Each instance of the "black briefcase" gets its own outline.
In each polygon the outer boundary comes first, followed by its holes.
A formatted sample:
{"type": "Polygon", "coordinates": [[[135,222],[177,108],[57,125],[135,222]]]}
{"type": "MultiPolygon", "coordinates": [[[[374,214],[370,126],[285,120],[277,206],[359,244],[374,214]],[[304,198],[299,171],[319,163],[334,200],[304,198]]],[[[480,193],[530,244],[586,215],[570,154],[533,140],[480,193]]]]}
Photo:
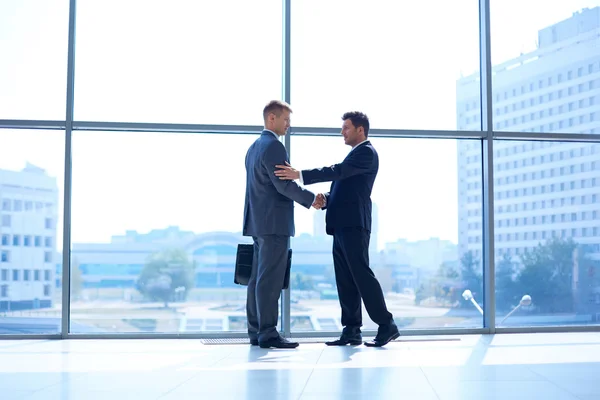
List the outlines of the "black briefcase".
{"type": "MultiPolygon", "coordinates": [[[[234,282],[235,284],[247,286],[252,272],[253,253],[254,245],[252,244],[238,244],[235,267],[234,278],[234,282]]],[[[291,266],[292,253],[292,249],[289,248],[283,289],[288,289],[289,287],[291,266]]]]}
{"type": "Polygon", "coordinates": [[[234,282],[235,284],[247,286],[251,275],[253,259],[253,244],[238,244],[236,258],[234,278],[234,282]]]}

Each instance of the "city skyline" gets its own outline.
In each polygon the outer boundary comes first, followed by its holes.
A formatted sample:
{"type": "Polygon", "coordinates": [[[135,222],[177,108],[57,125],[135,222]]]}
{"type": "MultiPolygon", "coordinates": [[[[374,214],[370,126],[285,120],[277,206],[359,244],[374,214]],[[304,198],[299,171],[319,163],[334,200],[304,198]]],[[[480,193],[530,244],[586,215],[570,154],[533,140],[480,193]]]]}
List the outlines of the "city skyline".
{"type": "MultiPolygon", "coordinates": [[[[342,19],[315,20],[312,12],[318,3],[303,2],[295,7],[293,16],[292,89],[292,126],[341,126],[340,115],[349,108],[361,108],[370,115],[373,128],[456,129],[456,80],[479,69],[478,7],[476,2],[455,4],[436,2],[441,10],[463,10],[461,24],[456,25],[441,13],[429,13],[429,5],[377,1],[367,8],[356,2],[340,8],[336,2],[323,3],[321,17],[354,12],[358,6],[367,16],[390,18],[400,14],[406,24],[376,24],[367,36],[345,30],[345,41],[354,41],[371,49],[371,64],[398,70],[373,74],[354,64],[336,71],[340,81],[324,81],[326,75],[312,69],[316,63],[308,62],[318,55],[322,61],[345,56],[338,46],[321,46],[319,29],[305,29],[308,20],[313,28],[341,24],[342,19]],[[402,42],[406,54],[416,54],[419,46],[431,45],[437,51],[421,53],[419,62],[404,63],[396,56],[386,54],[375,39],[416,32],[420,32],[419,40],[402,42]],[[356,74],[391,78],[391,82],[369,81],[349,94],[346,83],[356,74]],[[396,103],[377,101],[380,96],[366,89],[386,87],[404,94],[396,103]],[[422,30],[407,15],[428,15],[433,25],[444,31],[443,41],[438,30],[422,30]],[[307,87],[310,81],[335,95],[322,104],[307,87]],[[445,68],[439,68],[439,56],[445,59],[445,68]],[[436,109],[437,118],[429,118],[431,109],[436,109]],[[437,96],[428,95],[435,86],[437,96]]],[[[246,150],[255,136],[99,132],[73,132],[72,241],[105,242],[114,234],[128,229],[149,230],[175,224],[196,231],[239,231],[243,198],[243,161],[246,150]],[[191,181],[201,190],[214,188],[221,193],[217,204],[198,194],[191,181]],[[225,164],[215,155],[227,146],[227,159],[225,164]],[[213,171],[216,164],[223,178],[213,171]],[[214,207],[221,207],[216,220],[214,207]]],[[[190,92],[176,92],[186,84],[155,84],[155,95],[188,100],[183,108],[157,101],[155,96],[115,96],[104,91],[112,85],[146,94],[145,82],[156,81],[143,74],[156,72],[139,67],[134,75],[126,64],[123,71],[91,64],[126,55],[129,48],[116,43],[128,32],[128,15],[137,11],[136,2],[123,3],[118,16],[106,5],[83,3],[78,6],[75,119],[180,122],[261,124],[260,112],[264,102],[279,96],[280,72],[281,48],[268,55],[278,67],[263,69],[244,63],[255,76],[240,83],[245,107],[215,107],[190,92]],[[114,32],[109,34],[98,26],[99,21],[114,21],[114,32]],[[104,70],[110,82],[105,85],[97,74],[89,75],[96,67],[104,70]],[[193,108],[210,110],[215,119],[196,113],[193,108]],[[147,113],[159,103],[165,112],[147,113]],[[90,54],[88,48],[96,48],[104,53],[90,54]],[[266,87],[256,87],[254,82],[268,82],[266,87]],[[122,103],[120,98],[134,100],[122,103]]],[[[373,195],[381,210],[380,244],[402,238],[417,240],[437,237],[458,242],[458,181],[456,141],[443,139],[394,139],[372,138],[382,160],[373,195]]],[[[0,94],[0,118],[58,118],[63,112],[55,99],[56,87],[62,90],[66,67],[66,43],[57,39],[66,31],[67,7],[50,7],[55,19],[44,19],[40,10],[9,3],[0,35],[16,39],[5,42],[15,65],[31,65],[30,69],[0,71],[0,87],[10,88],[0,94]],[[47,58],[42,82],[17,88],[5,80],[12,75],[24,81],[41,69],[32,57],[39,53],[23,51],[28,46],[41,53],[40,43],[47,43],[43,50],[55,49],[47,58]],[[43,92],[34,102],[24,103],[33,89],[43,92]],[[34,33],[43,26],[48,31],[42,39],[34,33]],[[49,109],[41,101],[53,104],[49,109]]],[[[542,13],[536,12],[542,1],[492,1],[492,62],[496,64],[535,48],[538,31],[597,1],[555,2],[542,13]],[[524,11],[513,15],[514,6],[524,11]]],[[[55,131],[2,130],[0,156],[0,168],[19,169],[28,161],[43,168],[57,178],[62,206],[64,170],[64,133],[55,131]]],[[[292,137],[292,165],[303,169],[340,162],[348,151],[340,137],[292,137]]],[[[312,232],[313,212],[296,208],[297,233],[312,232]]],[[[264,1],[255,6],[267,10],[259,19],[281,18],[281,2],[264,1]]],[[[202,32],[194,29],[221,29],[217,18],[198,28],[182,22],[173,35],[202,32]]],[[[166,10],[149,3],[142,32],[152,28],[147,23],[166,10]]],[[[177,50],[164,47],[172,36],[149,35],[158,47],[169,54],[177,50]]],[[[221,8],[203,9],[201,5],[190,5],[189,16],[206,11],[220,15],[221,8]]],[[[249,40],[263,37],[271,24],[248,33],[249,40]]],[[[259,27],[236,14],[229,23],[259,27]]],[[[201,61],[195,56],[181,60],[180,65],[198,66],[201,61]]],[[[132,42],[147,51],[145,40],[136,36],[132,42]]],[[[186,69],[173,77],[201,76],[186,69]]],[[[208,95],[221,87],[206,83],[208,95]]],[[[228,33],[222,38],[228,43],[238,37],[228,33]]],[[[206,52],[220,54],[220,50],[207,45],[206,52]]],[[[58,224],[58,245],[62,240],[62,224],[58,224]]],[[[181,9],[176,7],[166,12],[181,15],[181,9]]],[[[157,60],[168,71],[167,58],[157,60]]],[[[331,35],[331,45],[341,38],[331,35]]],[[[133,58],[131,68],[140,64],[133,58]]]]}
{"type": "MultiPolygon", "coordinates": [[[[213,151],[231,138],[227,135],[206,135],[91,132],[83,134],[74,133],[72,216],[72,237],[74,242],[107,242],[112,235],[131,229],[145,231],[173,225],[197,232],[218,231],[238,232],[241,228],[245,174],[243,162],[247,146],[238,146],[227,153],[239,165],[225,171],[230,183],[229,194],[216,208],[211,199],[198,193],[198,187],[189,183],[194,181],[196,158],[212,160],[213,151]],[[181,154],[175,161],[178,166],[168,168],[155,162],[164,148],[173,147],[175,142],[181,154]],[[98,142],[108,139],[115,144],[110,160],[121,160],[101,169],[94,166],[104,163],[105,154],[96,151],[98,142]],[[136,163],[126,170],[122,168],[140,141],[151,142],[155,153],[136,155],[136,163]],[[141,203],[143,194],[157,198],[145,200],[146,204],[141,203]],[[86,159],[86,170],[81,167],[82,159],[86,159]],[[158,181],[163,188],[155,193],[158,181]],[[93,191],[89,189],[89,182],[94,182],[93,191]],[[180,179],[173,180],[169,176],[176,176],[180,179]],[[121,209],[130,210],[125,215],[121,209]],[[82,185],[88,186],[88,190],[82,189],[82,185]],[[137,188],[142,194],[135,194],[137,188]],[[176,206],[171,205],[176,198],[176,206]]],[[[371,138],[380,155],[380,171],[374,187],[373,200],[380,206],[380,243],[392,242],[400,238],[416,240],[438,237],[451,240],[457,236],[456,207],[456,189],[455,142],[446,140],[437,141],[410,139],[399,141],[395,139],[371,138]],[[421,173],[395,177],[397,167],[407,170],[415,167],[410,153],[423,153],[432,149],[440,153],[438,160],[447,166],[442,176],[427,160],[421,160],[421,173]],[[389,197],[397,190],[392,186],[392,192],[388,187],[392,181],[399,182],[403,189],[415,190],[420,187],[419,196],[407,196],[400,192],[399,197],[389,197]],[[441,206],[436,203],[441,192],[447,200],[441,206]],[[421,182],[431,182],[424,187],[421,182]],[[418,216],[426,210],[426,215],[418,216]],[[423,220],[430,221],[425,226],[423,220]]],[[[334,138],[293,137],[292,164],[298,168],[318,167],[341,161],[350,148],[343,145],[341,136],[334,138]],[[310,151],[316,142],[329,153],[310,151]],[[304,154],[310,154],[310,160],[306,160],[304,154]]],[[[57,175],[60,199],[59,213],[62,217],[62,175],[57,174],[62,163],[56,155],[52,161],[47,152],[61,153],[60,133],[54,132],[47,133],[19,131],[15,134],[2,130],[0,135],[10,135],[5,141],[16,147],[21,143],[36,141],[44,145],[30,151],[27,158],[37,165],[44,159],[48,173],[57,175]]],[[[313,211],[297,206],[295,213],[297,234],[313,232],[313,211]]],[[[23,159],[19,153],[5,146],[0,152],[0,164],[17,167],[23,159]]],[[[203,176],[202,187],[222,187],[221,178],[215,175],[203,176]]],[[[253,134],[235,137],[248,145],[256,138],[253,134]]],[[[329,183],[307,186],[310,190],[327,191],[329,183]]],[[[58,242],[62,243],[62,226],[58,225],[58,242]]]]}
{"type": "MultiPolygon", "coordinates": [[[[145,231],[175,225],[198,232],[223,230],[237,232],[241,223],[241,202],[243,198],[243,156],[255,135],[214,135],[96,132],[73,132],[73,156],[72,241],[77,242],[107,242],[112,235],[131,229],[145,231]],[[208,196],[196,195],[197,189],[216,188],[223,190],[218,174],[204,174],[218,163],[214,152],[233,140],[236,144],[228,148],[228,162],[222,164],[229,182],[226,194],[218,204],[219,212],[214,212],[215,205],[205,200],[208,196]],[[189,182],[199,178],[198,188],[189,182]],[[168,164],[156,163],[166,158],[168,164]],[[178,157],[166,154],[175,151],[178,157]]],[[[374,201],[380,205],[381,219],[379,247],[399,239],[422,240],[434,237],[458,243],[458,173],[456,159],[460,160],[454,140],[436,139],[396,139],[372,138],[380,153],[381,165],[373,195],[374,201]],[[426,154],[430,159],[416,158],[415,154],[426,154]],[[418,174],[404,172],[417,170],[418,174]]],[[[63,165],[63,133],[57,132],[2,130],[2,143],[10,143],[0,155],[0,168],[17,169],[28,161],[47,169],[51,175],[56,177],[59,185],[59,219],[62,219],[63,165]],[[41,144],[35,147],[28,146],[33,142],[41,144]]],[[[349,149],[342,144],[341,138],[292,136],[292,165],[301,168],[315,167],[341,161],[349,149]]],[[[297,234],[313,232],[314,211],[296,207],[297,234]]],[[[558,7],[538,18],[543,27],[535,26],[536,32],[545,29],[548,21],[560,22],[557,15],[566,16],[566,8],[558,7]]],[[[510,40],[506,39],[496,47],[495,56],[509,50],[510,40]]],[[[496,11],[491,17],[502,20],[502,10],[493,2],[496,11]]],[[[474,118],[469,124],[459,129],[479,129],[474,118]]],[[[308,186],[317,191],[327,190],[328,184],[308,186]]],[[[471,152],[479,153],[477,141],[472,141],[471,152]]],[[[58,245],[62,240],[62,224],[58,224],[58,245]]],[[[534,25],[529,24],[517,29],[532,30],[534,25]]],[[[594,3],[578,2],[581,7],[594,3]]],[[[492,34],[493,44],[499,40],[492,34]]],[[[466,146],[469,141],[458,141],[466,146]]]]}
{"type": "MultiPolygon", "coordinates": [[[[325,212],[319,212],[315,210],[312,212],[313,220],[312,232],[304,230],[295,236],[297,237],[301,235],[307,235],[315,237],[327,237],[325,230],[325,212]],[[315,228],[318,219],[319,221],[318,226],[320,230],[316,232],[315,228]]],[[[125,237],[128,233],[133,233],[142,235],[165,230],[171,228],[180,228],[176,225],[166,225],[168,226],[152,227],[143,231],[133,227],[111,233],[109,237],[101,243],[109,243],[113,242],[114,238],[118,238],[125,237]]],[[[382,243],[377,248],[381,250],[388,244],[392,244],[401,241],[415,242],[439,239],[440,237],[432,236],[428,238],[421,238],[412,240],[404,237],[399,237],[390,241],[382,243]]],[[[0,169],[0,173],[5,172],[11,173],[16,177],[20,173],[27,173],[29,169],[37,170],[45,175],[46,171],[35,165],[29,163],[26,167],[21,170],[4,170],[0,169]]],[[[213,231],[191,231],[195,234],[222,232],[226,232],[236,234],[241,234],[241,229],[234,231],[215,230],[213,231]]],[[[379,223],[379,218],[374,215],[373,227],[378,227],[379,223]]],[[[73,243],[92,243],[97,241],[73,241],[73,243]]],[[[376,202],[373,202],[373,209],[377,211],[378,207],[376,202]]],[[[10,196],[3,196],[8,200],[15,200],[10,196]]],[[[56,178],[46,175],[47,178],[56,180],[56,178]]],[[[373,236],[377,237],[377,232],[373,232],[373,236]]],[[[57,206],[54,203],[53,209],[57,206]]],[[[56,250],[60,251],[61,247],[56,250]]]]}

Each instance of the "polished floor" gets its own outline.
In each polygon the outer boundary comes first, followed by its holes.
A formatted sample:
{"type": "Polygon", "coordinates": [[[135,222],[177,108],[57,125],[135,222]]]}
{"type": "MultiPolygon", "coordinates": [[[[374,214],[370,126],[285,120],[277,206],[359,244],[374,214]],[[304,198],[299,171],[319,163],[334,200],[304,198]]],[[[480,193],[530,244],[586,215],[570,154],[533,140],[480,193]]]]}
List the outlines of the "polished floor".
{"type": "Polygon", "coordinates": [[[206,345],[197,340],[132,340],[0,341],[0,400],[129,399],[303,399],[348,399],[432,399],[508,399],[583,400],[600,399],[600,332],[560,334],[523,334],[484,336],[404,337],[382,349],[359,347],[330,348],[320,343],[303,343],[297,350],[265,350],[247,345],[206,345]]]}

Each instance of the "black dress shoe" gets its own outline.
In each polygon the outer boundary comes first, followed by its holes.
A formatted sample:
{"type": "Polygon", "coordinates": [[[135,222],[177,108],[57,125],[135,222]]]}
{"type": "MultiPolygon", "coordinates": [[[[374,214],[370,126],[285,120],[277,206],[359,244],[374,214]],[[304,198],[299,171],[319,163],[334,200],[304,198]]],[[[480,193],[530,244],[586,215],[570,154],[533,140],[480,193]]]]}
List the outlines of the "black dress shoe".
{"type": "Polygon", "coordinates": [[[353,346],[362,344],[362,336],[360,332],[357,333],[349,334],[342,333],[339,339],[330,341],[324,343],[328,346],[340,346],[351,345],[353,346]]]}
{"type": "Polygon", "coordinates": [[[369,347],[380,347],[384,346],[388,343],[398,338],[400,334],[396,325],[393,323],[388,325],[379,327],[378,332],[376,336],[372,341],[368,341],[363,344],[369,347]]]}
{"type": "Polygon", "coordinates": [[[250,344],[253,346],[258,346],[259,344],[258,339],[250,339],[250,344]]]}
{"type": "Polygon", "coordinates": [[[300,343],[289,341],[281,336],[277,336],[266,341],[259,341],[259,346],[264,349],[271,348],[288,349],[292,349],[298,347],[300,343]]]}

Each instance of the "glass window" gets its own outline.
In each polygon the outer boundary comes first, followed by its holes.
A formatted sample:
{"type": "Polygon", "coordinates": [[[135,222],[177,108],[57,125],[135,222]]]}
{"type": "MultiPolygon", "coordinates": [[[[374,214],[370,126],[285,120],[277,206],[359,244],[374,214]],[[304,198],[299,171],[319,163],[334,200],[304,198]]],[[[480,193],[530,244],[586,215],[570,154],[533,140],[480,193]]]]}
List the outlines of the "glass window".
{"type": "MultiPolygon", "coordinates": [[[[574,118],[568,118],[568,124],[555,120],[552,116],[551,110],[557,106],[560,114],[566,106],[571,111],[575,110],[577,104],[572,96],[582,92],[583,82],[566,88],[569,98],[558,92],[558,99],[552,100],[552,93],[548,93],[543,84],[549,70],[562,71],[558,76],[558,82],[562,81],[562,75],[566,72],[569,79],[582,76],[582,71],[600,58],[600,48],[594,47],[590,50],[586,36],[589,32],[585,29],[580,31],[567,29],[566,26],[578,26],[588,20],[596,20],[598,0],[583,0],[575,4],[568,2],[558,2],[548,9],[542,0],[532,0],[520,3],[502,0],[490,0],[491,49],[492,65],[494,69],[493,93],[501,93],[516,84],[529,85],[532,90],[531,96],[538,99],[539,125],[542,131],[558,131],[562,133],[580,133],[579,126],[574,118]],[[575,57],[564,57],[565,51],[575,57]],[[546,97],[553,102],[544,101],[546,97]]],[[[523,123],[499,129],[526,132],[530,130],[531,125],[523,123]]],[[[591,130],[599,126],[596,121],[596,126],[585,128],[591,130]]],[[[584,103],[579,100],[579,108],[584,103]]]]}
{"type": "Polygon", "coordinates": [[[481,124],[475,120],[467,124],[457,119],[455,109],[465,109],[466,104],[476,102],[467,116],[473,117],[480,113],[478,21],[478,2],[473,0],[458,2],[435,0],[427,2],[400,2],[376,0],[368,3],[356,0],[304,0],[294,2],[291,18],[291,100],[294,111],[293,126],[320,126],[337,128],[341,126],[340,116],[346,111],[358,109],[368,114],[373,128],[408,129],[480,130],[481,124]],[[441,59],[453,60],[442,69],[438,68],[441,59]],[[360,27],[348,29],[348,21],[356,21],[360,27]],[[431,118],[431,110],[437,110],[437,118],[431,118]],[[435,29],[421,29],[425,26],[435,26],[435,29]],[[453,20],[443,15],[454,15],[453,20]]]}
{"type": "MultiPolygon", "coordinates": [[[[20,212],[12,214],[12,225],[11,230],[15,232],[9,240],[10,248],[10,279],[6,282],[10,296],[10,309],[19,313],[9,313],[0,317],[0,333],[5,334],[33,334],[56,333],[60,331],[60,317],[61,307],[60,300],[53,296],[45,296],[43,285],[35,283],[42,280],[40,270],[48,269],[49,265],[44,263],[43,251],[35,247],[41,245],[43,235],[50,235],[62,239],[62,225],[49,232],[44,227],[45,215],[40,212],[29,212],[23,215],[21,199],[12,203],[16,212],[18,207],[20,212]],[[22,323],[23,315],[27,315],[27,324],[22,323]]],[[[11,185],[7,191],[14,191],[15,186],[20,187],[18,197],[26,196],[30,204],[57,202],[62,210],[64,166],[64,133],[60,131],[0,129],[0,191],[4,191],[6,185],[11,185]]],[[[8,302],[0,302],[0,313],[7,310],[8,302]]],[[[51,12],[46,17],[51,18],[54,12],[41,5],[40,11],[51,12]]],[[[49,54],[47,62],[51,65],[55,54],[49,54]]],[[[40,46],[45,42],[45,38],[41,38],[40,46]]],[[[61,267],[52,264],[59,272],[61,267]]],[[[4,27],[0,24],[0,36],[4,27]]],[[[39,36],[37,31],[33,29],[32,33],[39,36]]],[[[60,272],[56,279],[60,282],[60,272]]],[[[40,87],[41,95],[46,96],[40,87]]],[[[31,8],[23,4],[24,9],[31,8]]],[[[42,26],[49,25],[43,21],[42,26]]],[[[52,46],[48,51],[52,52],[52,46]]]]}
{"type": "Polygon", "coordinates": [[[60,120],[65,118],[67,63],[68,11],[69,0],[30,1],[4,0],[0,2],[0,51],[2,61],[0,67],[0,119],[60,120]]]}
{"type": "Polygon", "coordinates": [[[72,333],[82,333],[97,329],[131,333],[158,332],[172,333],[205,331],[211,327],[220,326],[219,330],[247,332],[245,315],[246,287],[234,285],[234,269],[237,244],[252,241],[241,235],[246,175],[244,162],[247,150],[259,135],[228,135],[125,132],[79,132],[73,134],[73,169],[72,218],[72,304],[71,329],[72,333]],[[174,310],[184,300],[196,311],[185,318],[174,310]],[[227,152],[228,163],[222,165],[218,174],[213,171],[223,151],[227,152]],[[207,325],[198,321],[216,317],[221,323],[207,325]],[[140,143],[144,143],[144,152],[139,151],[140,143]],[[224,174],[229,183],[223,187],[224,174]],[[158,273],[161,265],[166,273],[158,273]],[[121,300],[115,304],[114,295],[121,300]],[[119,302],[129,304],[125,309],[119,302]],[[132,165],[132,154],[137,154],[132,165]]]}
{"type": "MultiPolygon", "coordinates": [[[[597,271],[598,265],[595,260],[599,253],[588,246],[591,230],[587,212],[573,207],[579,197],[594,196],[598,193],[597,187],[587,185],[580,187],[575,183],[588,178],[588,173],[578,168],[573,171],[573,175],[567,183],[567,189],[576,190],[578,197],[569,196],[569,208],[564,207],[564,197],[561,201],[562,207],[555,202],[541,200],[543,211],[527,210],[528,217],[543,224],[544,230],[538,234],[534,232],[532,241],[518,234],[522,228],[502,226],[496,222],[495,232],[504,233],[513,238],[511,245],[520,248],[526,247],[531,250],[520,254],[504,255],[496,258],[496,321],[499,326],[510,326],[594,324],[592,318],[574,321],[570,316],[579,315],[590,317],[593,310],[587,306],[586,300],[595,286],[586,281],[574,281],[574,273],[587,278],[590,268],[597,271]],[[515,314],[507,315],[524,301],[515,314]]],[[[587,163],[596,158],[591,150],[593,143],[582,143],[554,142],[552,147],[559,147],[571,164],[587,163]]],[[[545,163],[532,166],[538,174],[555,166],[551,163],[545,163]]],[[[535,201],[541,201],[530,196],[525,196],[511,200],[520,203],[535,201]]],[[[556,150],[547,147],[536,151],[536,156],[545,156],[556,150]]],[[[507,146],[512,141],[496,140],[497,146],[507,146]]],[[[558,178],[550,178],[552,184],[560,182],[561,187],[566,186],[558,178]]],[[[516,211],[512,217],[522,217],[516,211]]]]}
{"type": "Polygon", "coordinates": [[[4,211],[11,211],[12,207],[12,201],[9,199],[2,199],[2,206],[1,210],[4,211]]]}
{"type": "MultiPolygon", "coordinates": [[[[373,190],[372,231],[369,246],[370,263],[382,286],[388,307],[399,325],[412,329],[431,327],[482,327],[482,316],[471,302],[466,302],[460,295],[468,288],[478,303],[483,305],[481,252],[482,245],[480,188],[481,175],[468,176],[467,170],[481,166],[481,146],[479,141],[426,139],[391,139],[378,137],[370,139],[379,155],[379,170],[373,190]],[[457,309],[458,315],[436,314],[432,310],[440,310],[457,309]],[[459,182],[471,183],[472,190],[459,191],[459,182]],[[468,202],[469,195],[479,198],[477,202],[468,202]],[[404,310],[409,306],[413,311],[409,317],[404,310]],[[411,190],[414,195],[406,196],[401,192],[411,190]],[[456,157],[461,152],[471,157],[456,157]],[[428,155],[416,158],[415,154],[428,155]],[[430,182],[424,186],[418,182],[430,182]],[[440,196],[447,200],[439,202],[440,196]],[[408,170],[412,173],[397,173],[408,170]]],[[[332,237],[327,235],[325,229],[325,212],[295,206],[296,237],[292,238],[294,279],[291,284],[291,297],[298,310],[292,309],[292,315],[310,315],[313,330],[325,330],[316,320],[318,316],[327,315],[335,319],[337,329],[341,329],[340,313],[332,254],[332,237]]],[[[341,137],[322,137],[303,136],[292,138],[293,166],[300,169],[317,168],[341,162],[348,153],[349,147],[345,146],[341,137]]],[[[316,192],[329,192],[331,182],[306,186],[316,192]]],[[[363,309],[363,322],[365,330],[377,328],[363,309]]]]}
{"type": "Polygon", "coordinates": [[[75,119],[80,120],[139,122],[262,125],[262,108],[270,99],[280,99],[282,90],[282,0],[180,1],[167,4],[160,1],[126,0],[77,0],[77,14],[75,119]]]}

